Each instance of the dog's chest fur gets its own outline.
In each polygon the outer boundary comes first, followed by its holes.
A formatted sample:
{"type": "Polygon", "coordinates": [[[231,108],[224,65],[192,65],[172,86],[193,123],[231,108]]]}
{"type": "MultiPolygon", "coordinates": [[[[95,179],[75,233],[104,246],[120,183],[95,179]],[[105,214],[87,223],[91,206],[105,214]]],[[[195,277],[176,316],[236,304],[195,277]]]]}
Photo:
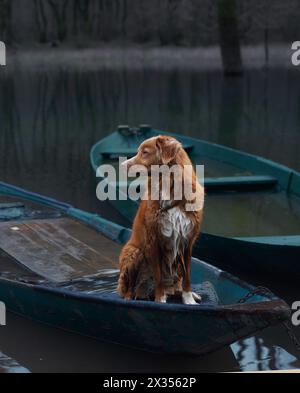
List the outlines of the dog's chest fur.
{"type": "Polygon", "coordinates": [[[175,207],[170,209],[163,213],[160,220],[161,232],[164,237],[168,242],[170,251],[173,250],[173,257],[175,258],[178,252],[179,246],[188,239],[190,232],[192,228],[192,223],[191,219],[187,216],[185,212],[178,207],[175,207]]]}

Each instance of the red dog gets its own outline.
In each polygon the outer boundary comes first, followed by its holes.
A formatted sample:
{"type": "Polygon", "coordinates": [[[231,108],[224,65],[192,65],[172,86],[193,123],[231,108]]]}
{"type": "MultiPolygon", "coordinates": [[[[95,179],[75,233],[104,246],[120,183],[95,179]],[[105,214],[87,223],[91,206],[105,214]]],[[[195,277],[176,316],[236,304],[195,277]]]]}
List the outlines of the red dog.
{"type": "Polygon", "coordinates": [[[147,140],[140,146],[137,155],[124,163],[129,168],[134,165],[144,165],[148,171],[148,191],[153,186],[158,187],[158,200],[151,200],[151,198],[143,198],[133,224],[132,236],[121,252],[119,263],[120,267],[120,275],[118,285],[118,292],[124,299],[153,299],[157,302],[167,302],[167,296],[180,293],[184,304],[196,304],[196,300],[201,300],[199,296],[191,291],[190,267],[193,244],[199,234],[203,213],[204,189],[198,182],[190,160],[182,146],[176,139],[165,136],[158,136],[147,140]],[[165,189],[161,177],[155,185],[149,172],[153,165],[166,165],[170,167],[176,164],[181,170],[177,174],[171,173],[169,200],[164,199],[165,189]],[[175,181],[190,183],[193,194],[192,200],[182,197],[179,201],[174,198],[174,189],[175,181]],[[187,211],[186,204],[194,203],[196,199],[201,202],[197,209],[187,211]],[[190,166],[190,174],[186,179],[186,173],[182,170],[186,166],[190,166]]]}

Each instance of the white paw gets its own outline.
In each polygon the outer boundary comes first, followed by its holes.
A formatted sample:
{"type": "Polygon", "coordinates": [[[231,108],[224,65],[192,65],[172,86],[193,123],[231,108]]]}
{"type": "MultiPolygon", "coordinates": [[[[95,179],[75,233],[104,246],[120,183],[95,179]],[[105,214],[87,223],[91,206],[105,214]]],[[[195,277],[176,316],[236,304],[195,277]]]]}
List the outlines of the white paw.
{"type": "Polygon", "coordinates": [[[166,294],[160,297],[161,298],[156,299],[156,302],[162,303],[166,303],[167,302],[167,298],[166,294]]]}
{"type": "Polygon", "coordinates": [[[192,292],[183,292],[182,295],[182,299],[184,304],[189,305],[197,305],[196,299],[199,300],[201,300],[201,298],[196,294],[192,292]]]}
{"type": "Polygon", "coordinates": [[[202,299],[201,296],[194,292],[192,292],[192,293],[194,300],[198,301],[199,303],[202,299]]]}

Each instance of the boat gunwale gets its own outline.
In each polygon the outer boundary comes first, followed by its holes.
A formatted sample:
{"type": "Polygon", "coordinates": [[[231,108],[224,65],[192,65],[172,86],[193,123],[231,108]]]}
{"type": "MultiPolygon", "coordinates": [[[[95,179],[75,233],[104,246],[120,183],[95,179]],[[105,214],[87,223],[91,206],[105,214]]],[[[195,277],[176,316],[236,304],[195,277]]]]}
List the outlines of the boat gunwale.
{"type": "MultiPolygon", "coordinates": [[[[205,146],[209,148],[213,147],[219,151],[223,151],[235,155],[234,159],[238,157],[245,158],[255,161],[259,163],[270,167],[278,171],[282,171],[287,177],[287,184],[286,188],[282,187],[285,191],[290,192],[290,186],[292,182],[292,179],[295,175],[300,177],[300,173],[292,169],[285,165],[276,162],[270,159],[265,158],[261,156],[250,153],[244,152],[243,151],[219,144],[213,142],[209,142],[201,139],[197,139],[192,137],[175,133],[170,133],[170,135],[176,137],[191,140],[197,143],[197,144],[205,146]]],[[[167,134],[167,132],[157,130],[153,129],[154,132],[158,133],[167,134]]],[[[227,161],[219,160],[222,162],[233,164],[232,160],[227,161]]],[[[279,184],[282,186],[281,181],[276,176],[272,176],[277,178],[279,184]]],[[[300,195],[300,189],[298,194],[295,195],[300,195]]]]}
{"type": "MultiPolygon", "coordinates": [[[[292,169],[285,165],[277,163],[275,161],[250,153],[244,152],[240,150],[212,142],[206,141],[202,139],[198,139],[187,135],[182,135],[172,132],[168,132],[161,130],[151,128],[150,132],[156,135],[169,135],[173,137],[177,138],[183,141],[187,140],[191,143],[204,146],[204,147],[217,149],[218,151],[222,151],[233,154],[235,157],[233,158],[242,157],[258,162],[260,164],[266,165],[278,171],[282,171],[287,177],[286,181],[287,185],[285,189],[288,193],[290,190],[290,186],[292,182],[292,178],[296,176],[300,178],[300,173],[292,169]]],[[[96,152],[103,143],[108,140],[114,137],[114,135],[118,134],[118,131],[114,131],[113,133],[107,135],[101,139],[93,145],[90,151],[90,161],[91,165],[96,173],[97,167],[95,164],[94,157],[96,152]]],[[[219,161],[233,165],[234,163],[232,159],[227,161],[221,160],[219,161]]],[[[221,176],[217,178],[220,179],[228,177],[226,176],[221,176]]],[[[293,192],[297,195],[300,195],[300,189],[299,192],[293,192]]],[[[282,185],[282,182],[277,178],[278,182],[282,185]]]]}
{"type": "MultiPolygon", "coordinates": [[[[186,135],[182,135],[171,132],[167,132],[151,128],[150,132],[157,135],[162,134],[166,134],[185,140],[196,143],[200,145],[216,148],[220,151],[226,151],[227,153],[231,153],[240,157],[245,157],[250,160],[254,160],[264,165],[271,167],[275,170],[280,171],[285,174],[287,178],[285,182],[286,186],[284,188],[280,179],[272,174],[272,176],[278,180],[278,184],[289,194],[293,194],[300,197],[300,189],[295,191],[293,186],[295,182],[300,184],[300,173],[286,166],[260,156],[245,152],[215,143],[206,141],[201,139],[197,139],[186,135]]],[[[300,234],[299,237],[299,242],[295,242],[296,235],[256,236],[228,236],[218,235],[207,232],[202,232],[203,235],[215,237],[221,240],[233,240],[251,244],[256,243],[272,246],[297,248],[300,247],[300,234]]],[[[119,132],[115,131],[94,144],[91,149],[90,154],[90,161],[93,169],[96,173],[97,167],[94,161],[94,156],[99,147],[103,142],[108,140],[119,132]]],[[[218,179],[223,179],[227,177],[218,177],[218,179]]],[[[232,161],[227,163],[232,163],[232,161]]],[[[133,202],[137,204],[134,200],[133,202]]]]}
{"type": "Polygon", "coordinates": [[[145,311],[155,310],[170,313],[183,313],[188,314],[192,313],[208,315],[240,314],[249,315],[255,314],[266,315],[275,315],[276,313],[280,315],[290,314],[290,309],[286,302],[275,295],[274,298],[256,302],[248,303],[233,303],[229,305],[201,305],[201,303],[197,305],[188,305],[173,303],[169,303],[163,304],[152,301],[137,300],[127,301],[123,299],[117,299],[90,294],[78,291],[67,290],[62,287],[57,287],[49,281],[41,284],[35,284],[31,282],[20,281],[6,277],[0,275],[0,282],[12,284],[15,286],[40,292],[45,292],[56,296],[62,299],[73,299],[95,304],[110,305],[134,309],[141,309],[145,311]]]}

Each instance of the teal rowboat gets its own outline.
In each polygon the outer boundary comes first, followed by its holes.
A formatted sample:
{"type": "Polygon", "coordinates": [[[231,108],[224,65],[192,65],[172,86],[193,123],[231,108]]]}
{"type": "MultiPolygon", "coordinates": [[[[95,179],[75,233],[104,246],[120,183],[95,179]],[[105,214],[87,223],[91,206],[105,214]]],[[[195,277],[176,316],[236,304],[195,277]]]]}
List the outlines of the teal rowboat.
{"type": "MultiPolygon", "coordinates": [[[[300,174],[286,167],[265,159],[229,148],[189,137],[152,129],[148,126],[142,126],[138,129],[123,127],[96,143],[91,150],[90,157],[94,172],[102,164],[111,163],[117,167],[119,156],[133,156],[141,142],[147,138],[161,134],[167,134],[179,139],[188,152],[194,164],[201,164],[205,166],[205,176],[204,183],[207,195],[206,199],[203,231],[194,248],[194,256],[207,260],[231,271],[237,270],[279,276],[282,280],[300,279],[300,174]]],[[[109,202],[131,223],[135,215],[139,203],[129,200],[119,200],[109,202]]],[[[121,188],[120,182],[111,183],[119,192],[121,188]]]]}
{"type": "Polygon", "coordinates": [[[120,298],[116,292],[118,274],[117,263],[121,246],[128,238],[131,232],[127,229],[100,217],[75,208],[70,205],[0,182],[0,205],[2,209],[0,223],[0,298],[11,312],[63,329],[106,341],[149,351],[169,353],[203,354],[229,345],[242,337],[249,336],[260,330],[287,320],[290,316],[290,310],[286,303],[275,296],[258,291],[253,287],[226,273],[198,259],[192,260],[192,283],[194,291],[202,295],[203,302],[196,306],[187,306],[180,303],[178,299],[172,299],[166,304],[142,301],[126,301],[120,298]],[[248,293],[254,294],[242,303],[237,302],[248,293]]]}

